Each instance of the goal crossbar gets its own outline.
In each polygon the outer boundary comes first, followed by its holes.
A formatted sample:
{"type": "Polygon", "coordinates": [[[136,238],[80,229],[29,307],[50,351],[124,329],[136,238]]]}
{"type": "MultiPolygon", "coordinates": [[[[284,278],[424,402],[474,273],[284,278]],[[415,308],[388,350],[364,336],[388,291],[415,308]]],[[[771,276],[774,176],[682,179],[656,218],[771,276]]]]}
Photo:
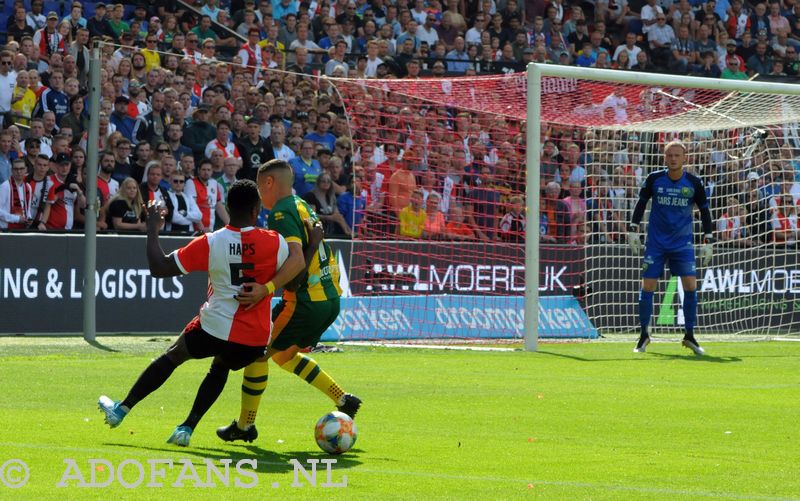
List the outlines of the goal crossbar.
{"type": "MultiPolygon", "coordinates": [[[[536,351],[538,342],[539,284],[539,259],[540,255],[539,232],[533,230],[538,227],[538,216],[540,208],[541,139],[543,114],[542,101],[542,77],[584,80],[652,87],[698,89],[714,91],[722,93],[763,94],[793,96],[800,96],[800,86],[792,84],[720,79],[674,75],[631,72],[625,71],[530,63],[526,69],[527,78],[526,183],[526,207],[529,223],[525,241],[525,257],[526,279],[524,308],[525,320],[525,350],[536,351]]],[[[657,128],[661,125],[658,118],[652,120],[651,126],[657,128]]],[[[627,128],[625,124],[618,124],[619,129],[627,128]]]]}

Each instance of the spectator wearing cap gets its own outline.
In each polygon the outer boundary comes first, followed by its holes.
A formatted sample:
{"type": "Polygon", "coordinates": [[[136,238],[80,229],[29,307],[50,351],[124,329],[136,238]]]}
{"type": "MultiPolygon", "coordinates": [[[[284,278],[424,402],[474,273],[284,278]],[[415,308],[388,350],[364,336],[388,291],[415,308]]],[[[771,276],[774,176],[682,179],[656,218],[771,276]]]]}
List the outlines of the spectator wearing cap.
{"type": "Polygon", "coordinates": [[[68,155],[61,153],[52,158],[55,164],[54,173],[50,178],[51,186],[47,194],[46,203],[39,225],[39,230],[68,230],[72,229],[75,208],[84,208],[86,204],[86,197],[75,179],[70,177],[71,160],[68,155]]]}
{"type": "Polygon", "coordinates": [[[128,97],[122,95],[115,98],[114,105],[114,110],[111,114],[110,119],[110,123],[114,126],[116,131],[121,133],[123,137],[133,142],[135,122],[134,118],[129,115],[128,108],[131,101],[128,97]]]}
{"type": "Polygon", "coordinates": [[[106,16],[107,10],[106,5],[102,2],[96,3],[94,16],[88,20],[86,26],[89,31],[91,37],[95,38],[96,37],[100,38],[106,36],[114,38],[115,37],[115,33],[106,16]]]}
{"type": "Polygon", "coordinates": [[[47,16],[47,23],[44,27],[36,31],[33,37],[33,41],[34,45],[39,51],[40,66],[39,67],[40,71],[44,71],[49,65],[51,56],[58,52],[63,43],[63,36],[56,30],[59,19],[59,15],[54,12],[49,12],[47,16]]]}
{"type": "Polygon", "coordinates": [[[198,162],[205,156],[205,149],[208,144],[216,138],[217,134],[216,128],[208,121],[208,117],[210,108],[207,104],[201,103],[192,111],[192,122],[184,131],[183,136],[181,140],[184,145],[191,149],[196,161],[198,162]]]}
{"type": "Polygon", "coordinates": [[[133,35],[129,32],[124,32],[120,38],[120,47],[113,53],[112,58],[114,61],[113,63],[116,68],[123,59],[131,59],[134,53],[133,40],[133,35]]]}

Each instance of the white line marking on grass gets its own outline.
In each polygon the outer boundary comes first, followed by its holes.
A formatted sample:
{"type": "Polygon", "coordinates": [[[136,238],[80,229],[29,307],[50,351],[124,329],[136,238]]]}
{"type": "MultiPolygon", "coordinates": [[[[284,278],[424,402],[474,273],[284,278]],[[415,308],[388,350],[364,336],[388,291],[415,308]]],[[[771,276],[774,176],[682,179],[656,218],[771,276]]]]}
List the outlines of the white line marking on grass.
{"type": "MultiPolygon", "coordinates": [[[[792,498],[769,496],[756,494],[752,495],[724,492],[685,490],[640,486],[625,486],[585,482],[554,481],[490,476],[449,474],[421,472],[398,470],[377,470],[355,467],[347,469],[354,474],[367,474],[434,478],[467,481],[510,483],[524,486],[528,484],[561,487],[568,487],[598,489],[609,491],[634,492],[675,496],[697,496],[702,497],[770,501],[796,501],[800,498],[792,498]]],[[[107,453],[117,455],[133,455],[145,457],[153,457],[153,450],[136,450],[136,446],[113,448],[88,448],[22,443],[5,442],[0,444],[1,448],[12,447],[52,451],[59,450],[70,452],[81,452],[94,455],[101,453],[107,453]]],[[[185,457],[186,455],[199,456],[198,460],[204,458],[202,449],[195,451],[191,449],[176,450],[175,454],[185,457]]],[[[285,466],[286,462],[264,461],[258,463],[273,466],[285,466]]],[[[236,454],[241,455],[241,451],[236,454]]]]}
{"type": "Polygon", "coordinates": [[[800,338],[791,338],[775,337],[777,338],[772,338],[773,341],[788,342],[800,342],[800,338]]]}
{"type": "Polygon", "coordinates": [[[387,348],[407,348],[424,349],[447,350],[474,351],[499,351],[504,352],[521,351],[515,348],[491,347],[463,346],[458,346],[418,344],[404,344],[394,343],[368,342],[348,341],[350,342],[339,342],[338,344],[354,346],[382,347],[387,348]]]}

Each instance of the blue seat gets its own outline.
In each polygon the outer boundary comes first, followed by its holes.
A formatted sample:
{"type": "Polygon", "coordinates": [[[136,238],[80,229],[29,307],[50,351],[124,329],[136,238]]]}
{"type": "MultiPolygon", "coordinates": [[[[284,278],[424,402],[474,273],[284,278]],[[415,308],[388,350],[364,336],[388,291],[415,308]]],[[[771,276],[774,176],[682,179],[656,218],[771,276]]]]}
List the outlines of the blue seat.
{"type": "Polygon", "coordinates": [[[43,12],[46,16],[50,11],[55,12],[59,17],[59,21],[63,16],[62,11],[63,3],[59,1],[48,0],[50,1],[45,1],[43,7],[43,12]]]}
{"type": "Polygon", "coordinates": [[[94,17],[96,9],[96,2],[83,2],[83,17],[87,20],[94,17]]]}

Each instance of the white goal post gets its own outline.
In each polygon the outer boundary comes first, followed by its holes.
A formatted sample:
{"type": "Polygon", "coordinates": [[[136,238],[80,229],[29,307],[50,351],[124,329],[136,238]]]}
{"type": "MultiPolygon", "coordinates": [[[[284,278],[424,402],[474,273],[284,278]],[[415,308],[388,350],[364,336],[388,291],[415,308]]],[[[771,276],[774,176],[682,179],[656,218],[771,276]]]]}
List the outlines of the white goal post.
{"type": "MultiPolygon", "coordinates": [[[[734,186],[725,184],[720,173],[714,170],[719,165],[738,172],[730,178],[745,182],[755,176],[764,176],[787,149],[800,147],[796,125],[800,120],[800,85],[765,82],[716,79],[530,63],[527,68],[527,91],[526,208],[529,222],[525,242],[525,350],[536,351],[538,342],[539,304],[539,223],[543,128],[555,124],[584,129],[587,146],[591,144],[595,162],[611,157],[618,152],[603,146],[604,141],[639,142],[647,151],[637,149],[639,157],[652,152],[652,167],[658,162],[656,152],[664,137],[692,137],[696,146],[692,151],[696,164],[723,193],[730,193],[734,186]],[[608,116],[602,95],[592,95],[592,88],[615,93],[617,88],[624,90],[628,96],[643,95],[641,108],[627,115],[626,120],[608,116]],[[645,144],[645,134],[651,143],[645,144]]],[[[736,332],[768,329],[768,323],[750,323],[735,316],[735,310],[748,304],[747,294],[763,291],[778,276],[734,266],[731,271],[729,283],[716,283],[707,296],[719,309],[717,314],[706,313],[706,318],[725,328],[729,318],[736,332]],[[717,296],[718,292],[730,285],[743,295],[733,299],[717,296]]],[[[763,252],[771,264],[787,257],[794,264],[795,248],[770,242],[770,220],[779,210],[765,201],[762,215],[767,233],[733,248],[728,259],[752,260],[751,252],[763,252]]],[[[609,259],[592,257],[593,239],[605,246],[612,242],[620,261],[608,262],[607,267],[630,265],[633,261],[611,231],[608,237],[593,235],[587,232],[587,267],[609,259]]],[[[631,330],[631,320],[619,320],[622,306],[614,305],[612,300],[606,311],[587,312],[592,321],[602,323],[608,331],[631,330]]],[[[773,295],[764,300],[764,315],[780,311],[786,313],[774,290],[766,290],[773,295]]],[[[792,317],[782,317],[779,327],[797,330],[800,311],[792,317]]],[[[782,277],[781,293],[787,293],[793,276],[782,277]]],[[[607,171],[619,167],[608,160],[607,171]]],[[[638,269],[633,269],[631,275],[638,283],[638,269]]],[[[596,167],[606,175],[606,166],[596,167]]],[[[703,329],[703,314],[697,323],[703,329]]],[[[785,173],[779,180],[789,182],[785,173]]]]}

